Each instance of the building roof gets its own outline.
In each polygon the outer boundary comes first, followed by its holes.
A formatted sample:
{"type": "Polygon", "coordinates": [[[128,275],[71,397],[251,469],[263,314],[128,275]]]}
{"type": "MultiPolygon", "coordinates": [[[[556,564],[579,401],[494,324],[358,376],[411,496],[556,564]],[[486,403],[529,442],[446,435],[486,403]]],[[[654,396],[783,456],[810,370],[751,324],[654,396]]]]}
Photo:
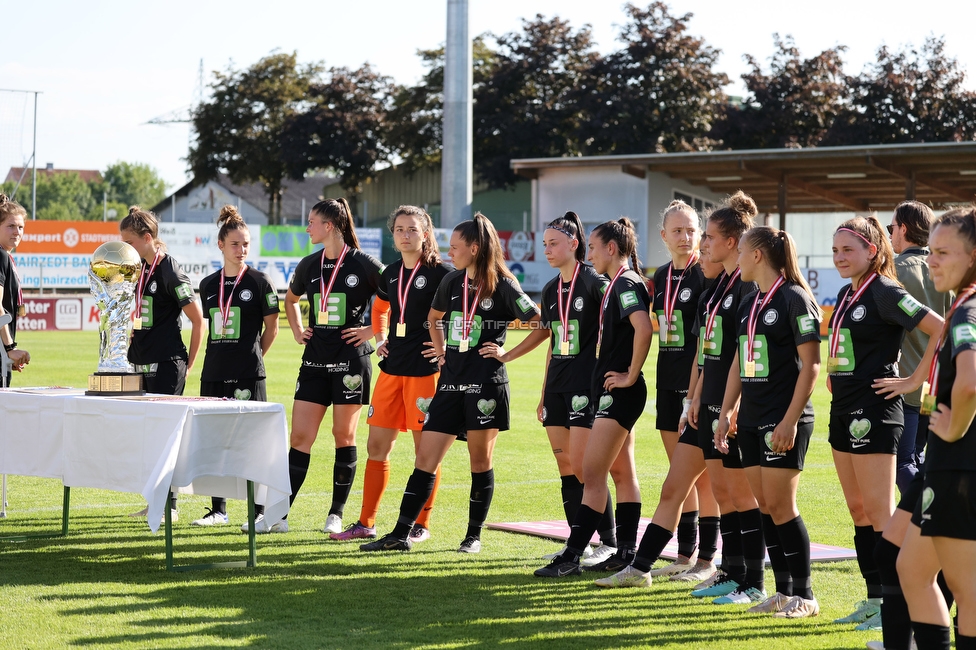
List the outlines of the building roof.
{"type": "MultiPolygon", "coordinates": [[[[310,209],[315,203],[322,199],[326,188],[339,183],[339,178],[322,175],[310,175],[299,181],[286,179],[281,183],[284,189],[282,197],[281,213],[283,217],[299,219],[302,215],[302,201],[304,198],[306,210],[310,209]]],[[[253,183],[240,185],[233,183],[228,175],[220,173],[215,181],[234,195],[240,197],[263,212],[267,213],[269,201],[264,185],[260,183],[253,183]]],[[[186,196],[198,183],[194,180],[186,184],[151,209],[157,214],[167,209],[173,196],[186,196]]]]}
{"type": "Polygon", "coordinates": [[[908,197],[936,207],[973,201],[976,197],[976,142],[937,143],[727,151],[528,159],[511,160],[511,167],[522,177],[537,178],[541,170],[572,167],[619,166],[622,172],[642,178],[649,172],[659,172],[721,194],[731,194],[740,189],[752,196],[761,212],[781,213],[889,210],[908,197]]]}
{"type": "MultiPolygon", "coordinates": [[[[37,169],[37,174],[56,175],[64,175],[74,173],[78,175],[82,181],[86,183],[93,182],[99,182],[103,179],[99,170],[69,169],[55,169],[51,167],[37,169]]],[[[11,167],[4,181],[20,181],[23,177],[23,182],[30,182],[32,168],[15,167],[11,167]]]]}

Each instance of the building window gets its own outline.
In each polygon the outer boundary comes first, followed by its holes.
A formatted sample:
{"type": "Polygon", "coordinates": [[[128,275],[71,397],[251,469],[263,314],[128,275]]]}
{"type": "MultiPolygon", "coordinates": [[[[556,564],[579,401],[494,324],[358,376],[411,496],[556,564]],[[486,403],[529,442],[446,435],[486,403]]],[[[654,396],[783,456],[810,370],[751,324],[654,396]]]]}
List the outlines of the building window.
{"type": "Polygon", "coordinates": [[[710,201],[683,191],[672,190],[673,200],[680,200],[693,207],[700,215],[711,210],[715,207],[714,203],[710,201]]]}

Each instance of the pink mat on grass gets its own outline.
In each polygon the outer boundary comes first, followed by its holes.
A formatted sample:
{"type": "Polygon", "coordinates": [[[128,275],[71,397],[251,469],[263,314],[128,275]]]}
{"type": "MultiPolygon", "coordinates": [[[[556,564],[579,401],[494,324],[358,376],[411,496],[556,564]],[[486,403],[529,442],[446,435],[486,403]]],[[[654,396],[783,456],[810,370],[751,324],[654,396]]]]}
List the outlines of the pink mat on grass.
{"type": "MultiPolygon", "coordinates": [[[[569,537],[569,527],[564,521],[552,521],[493,523],[487,524],[487,528],[548,538],[563,542],[569,537]]],[[[853,549],[826,545],[811,542],[811,561],[816,562],[829,562],[857,559],[853,549]]],[[[661,556],[666,559],[673,560],[677,558],[677,540],[673,537],[661,556]]],[[[643,536],[644,530],[651,521],[649,518],[641,518],[639,525],[639,539],[643,536]]],[[[717,561],[721,555],[721,538],[718,541],[719,549],[715,556],[717,561]]],[[[599,544],[599,537],[595,535],[591,541],[595,544],[599,544]]]]}

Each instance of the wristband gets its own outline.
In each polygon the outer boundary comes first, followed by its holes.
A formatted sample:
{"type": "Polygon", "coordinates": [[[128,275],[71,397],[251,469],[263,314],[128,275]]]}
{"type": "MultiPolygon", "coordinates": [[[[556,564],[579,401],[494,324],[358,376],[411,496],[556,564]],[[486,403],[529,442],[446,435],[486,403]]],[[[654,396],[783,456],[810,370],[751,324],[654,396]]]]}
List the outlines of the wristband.
{"type": "Polygon", "coordinates": [[[14,342],[8,345],[4,344],[4,348],[6,352],[9,352],[17,348],[17,344],[18,343],[14,342]]]}
{"type": "Polygon", "coordinates": [[[682,400],[682,411],[679,419],[687,419],[688,414],[690,410],[690,406],[691,402],[687,397],[682,400]]]}

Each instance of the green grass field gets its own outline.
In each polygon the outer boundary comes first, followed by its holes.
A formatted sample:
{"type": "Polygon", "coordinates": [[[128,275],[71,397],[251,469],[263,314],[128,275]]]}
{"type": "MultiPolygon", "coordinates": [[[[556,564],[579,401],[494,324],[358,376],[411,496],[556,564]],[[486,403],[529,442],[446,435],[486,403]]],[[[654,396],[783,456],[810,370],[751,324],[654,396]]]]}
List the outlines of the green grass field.
{"type": "MultiPolygon", "coordinates": [[[[391,647],[400,648],[541,647],[618,648],[622,647],[729,648],[760,639],[764,650],[783,648],[857,648],[881,636],[831,624],[832,619],[847,614],[865,593],[854,562],[815,565],[812,581],[823,611],[821,617],[794,623],[744,614],[744,606],[719,607],[690,598],[680,583],[657,582],[650,590],[599,590],[588,575],[552,583],[530,575],[558,545],[544,539],[485,530],[483,553],[467,557],[454,552],[465,531],[470,474],[463,444],[454,445],[445,462],[443,480],[432,522],[433,538],[407,554],[362,555],[355,544],[331,543],[320,530],[329,504],[333,450],[327,425],[323,434],[313,451],[310,475],[290,515],[291,533],[258,538],[258,568],[175,573],[165,571],[163,535],[150,533],[143,522],[124,515],[143,506],[140,495],[81,489],[72,490],[71,529],[68,538],[0,544],[0,647],[18,648],[391,647]]],[[[489,521],[522,521],[562,518],[559,481],[544,432],[534,417],[544,356],[538,351],[511,365],[513,429],[501,435],[495,454],[496,489],[489,521]]],[[[826,436],[828,396],[822,382],[814,398],[819,419],[800,487],[800,508],[814,541],[850,547],[853,531],[832,466],[826,436]]],[[[96,333],[20,333],[19,343],[33,354],[29,371],[14,378],[15,385],[83,385],[98,361],[96,333]]],[[[246,539],[235,526],[199,530],[188,525],[210,504],[206,496],[180,497],[180,522],[173,526],[179,563],[243,559],[246,539]]],[[[61,484],[52,480],[10,476],[8,519],[0,521],[0,535],[57,529],[60,519],[61,484]]],[[[650,403],[637,427],[637,456],[646,517],[654,511],[667,464],[650,403]]],[[[289,408],[301,351],[285,329],[268,358],[269,395],[289,408]]],[[[394,452],[390,485],[377,522],[382,534],[393,526],[404,484],[413,466],[412,442],[407,436],[394,452]]],[[[358,517],[364,461],[344,517],[347,523],[358,517]]],[[[243,502],[231,501],[230,520],[238,525],[246,516],[243,502]]],[[[198,394],[199,370],[192,372],[186,394],[198,394]]],[[[365,408],[359,436],[360,456],[365,461],[365,408]]],[[[649,385],[653,386],[654,353],[645,366],[649,385]]]]}

